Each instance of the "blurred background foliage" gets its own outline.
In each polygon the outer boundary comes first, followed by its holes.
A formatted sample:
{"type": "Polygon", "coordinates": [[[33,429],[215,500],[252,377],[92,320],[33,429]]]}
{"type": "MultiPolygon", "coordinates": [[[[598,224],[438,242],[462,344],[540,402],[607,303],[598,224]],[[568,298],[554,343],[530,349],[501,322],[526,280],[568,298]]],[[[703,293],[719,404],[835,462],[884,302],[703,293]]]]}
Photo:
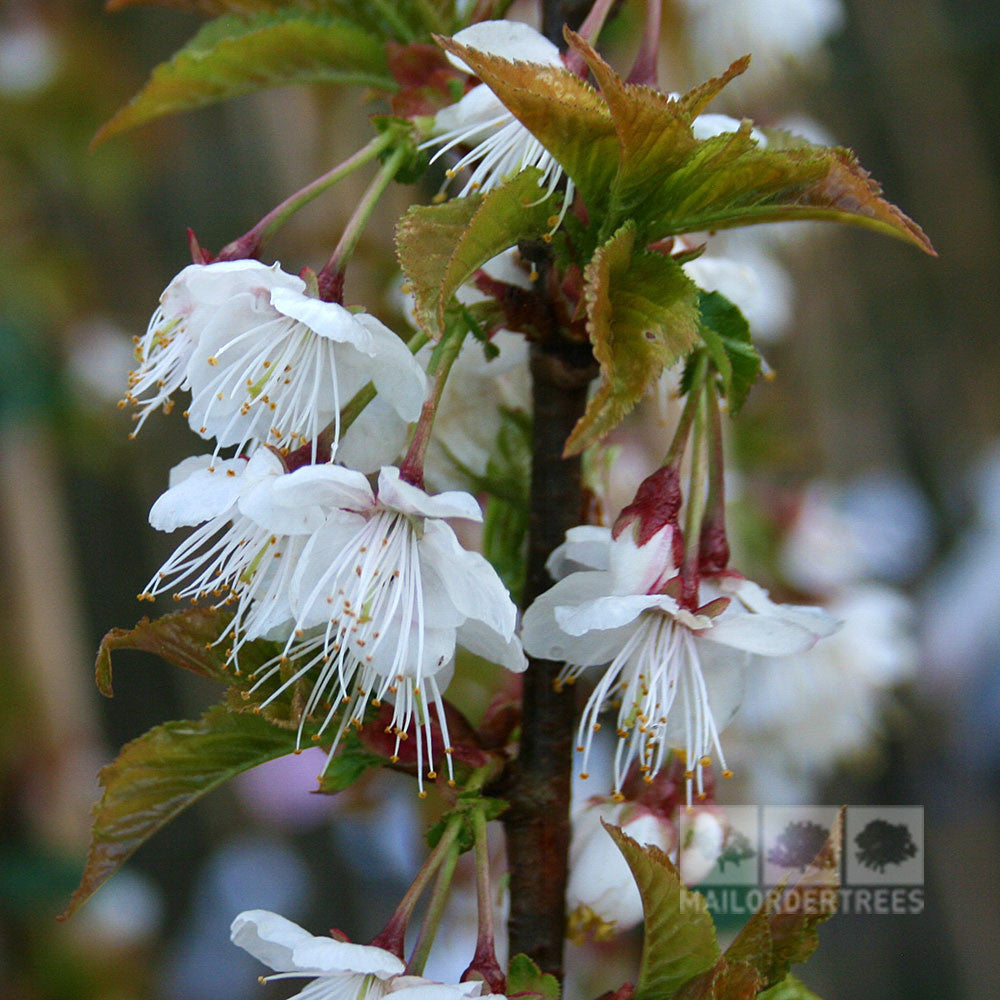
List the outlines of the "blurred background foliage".
{"type": "MultiPolygon", "coordinates": [[[[0,609],[0,995],[28,999],[282,996],[288,991],[257,986],[255,964],[227,943],[229,920],[248,905],[281,910],[315,930],[331,922],[362,939],[378,930],[420,860],[422,820],[407,783],[382,774],[335,800],[308,795],[317,766],[312,753],[282,761],[210,796],[148,845],[69,925],[54,922],[81,871],[98,768],[124,743],[165,719],[195,716],[214,696],[196,680],[139,653],[120,653],[115,700],[100,700],[91,683],[92,652],[108,627],[132,625],[144,610],[133,599],[173,544],[144,520],[172,465],[199,447],[182,422],[151,419],[139,442],[128,441],[129,416],[114,408],[130,368],[131,335],[142,332],[162,287],[187,262],[186,227],[215,249],[250,227],[274,203],[356,148],[369,135],[363,94],[326,87],[263,93],[145,127],[90,150],[92,135],[200,25],[198,17],[168,6],[105,11],[97,0],[8,0],[0,10],[0,609]]],[[[790,334],[764,348],[778,379],[756,387],[736,435],[735,453],[746,471],[744,544],[751,561],[774,568],[774,545],[808,483],[821,479],[833,497],[857,496],[857,484],[883,483],[868,526],[899,543],[895,570],[878,570],[915,599],[919,665],[915,679],[897,694],[870,751],[822,778],[818,802],[923,804],[927,811],[927,906],[922,916],[840,917],[827,926],[807,980],[821,995],[838,998],[979,996],[1000,978],[1000,866],[1000,631],[1000,373],[997,179],[1000,174],[1000,3],[969,0],[849,0],[827,43],[775,75],[765,63],[727,91],[725,111],[771,124],[804,113],[856,152],[893,200],[923,225],[941,255],[937,261],[861,231],[826,231],[776,248],[795,288],[790,334]],[[892,536],[899,494],[913,530],[892,536]]],[[[354,176],[288,226],[271,248],[287,270],[323,263],[366,178],[354,176]]],[[[400,187],[380,207],[349,280],[348,297],[398,323],[390,257],[391,223],[412,197],[400,187]]],[[[717,33],[708,67],[691,41],[693,4],[673,3],[665,23],[662,85],[678,90],[754,47],[737,33],[717,33]]],[[[628,978],[633,953],[622,943],[572,952],[598,992],[628,978]]],[[[609,29],[609,51],[623,67],[642,5],[609,29]]],[[[483,690],[460,673],[458,699],[482,705],[483,690]]],[[[768,3],[737,0],[735,14],[768,3]]]]}

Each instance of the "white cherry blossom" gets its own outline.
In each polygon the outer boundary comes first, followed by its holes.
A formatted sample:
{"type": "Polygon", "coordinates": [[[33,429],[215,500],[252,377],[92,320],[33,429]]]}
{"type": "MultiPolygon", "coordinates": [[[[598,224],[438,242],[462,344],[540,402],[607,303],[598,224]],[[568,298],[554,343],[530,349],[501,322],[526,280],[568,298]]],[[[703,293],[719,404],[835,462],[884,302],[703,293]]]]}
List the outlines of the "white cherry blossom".
{"type": "MultiPolygon", "coordinates": [[[[447,746],[448,730],[441,701],[442,681],[454,657],[456,645],[517,672],[527,665],[515,629],[516,609],[499,577],[482,555],[463,548],[445,518],[482,519],[478,503],[468,493],[448,492],[432,496],[401,478],[397,467],[382,468],[375,493],[363,477],[346,481],[356,473],[330,466],[328,476],[342,476],[354,496],[331,513],[302,549],[290,590],[297,626],[283,657],[268,666],[256,683],[260,685],[278,672],[282,664],[294,659],[295,670],[268,698],[265,704],[301,677],[314,672],[313,687],[302,714],[303,720],[321,705],[330,704],[319,730],[321,734],[341,707],[343,712],[333,749],[350,723],[362,720],[367,702],[393,698],[396,748],[413,726],[421,787],[425,760],[433,777],[432,719],[436,719],[447,746]]],[[[274,489],[287,502],[309,500],[309,486],[288,478],[274,489]]]]}
{"type": "Polygon", "coordinates": [[[137,366],[129,378],[129,389],[119,406],[130,404],[137,407],[135,435],[155,408],[162,406],[167,413],[174,405],[172,397],[177,390],[187,388],[189,365],[202,331],[217,309],[232,297],[252,289],[258,282],[258,264],[250,260],[188,265],[168,284],[143,336],[135,338],[134,350],[137,366]]]}
{"type": "Polygon", "coordinates": [[[244,641],[278,632],[283,639],[292,627],[291,580],[308,540],[320,529],[328,512],[339,504],[352,501],[358,482],[368,487],[363,475],[329,465],[305,466],[288,474],[281,459],[270,449],[260,448],[250,458],[216,459],[206,455],[186,459],[172,470],[169,489],[151,507],[150,522],[157,530],[172,531],[185,526],[196,526],[152,578],[142,596],[151,600],[158,594],[171,591],[177,599],[210,600],[217,606],[236,604],[235,616],[225,635],[233,635],[232,659],[244,641]],[[291,484],[293,489],[277,490],[278,483],[291,484]]]}
{"type": "Polygon", "coordinates": [[[345,434],[338,458],[369,472],[395,457],[404,442],[407,424],[417,418],[426,392],[426,376],[403,341],[373,316],[309,296],[304,280],[256,261],[241,261],[246,276],[252,276],[253,284],[230,295],[209,315],[191,355],[187,375],[193,397],[187,414],[192,430],[204,437],[215,437],[219,447],[236,444],[238,451],[253,443],[269,444],[287,453],[311,442],[313,461],[332,457],[317,454],[317,435],[332,423],[334,451],[340,439],[339,417],[342,407],[371,380],[379,393],[345,434]]]}
{"type": "MultiPolygon", "coordinates": [[[[378,946],[356,944],[329,936],[314,936],[295,923],[275,913],[258,909],[243,912],[236,917],[231,926],[231,941],[274,970],[274,974],[261,978],[262,983],[290,979],[307,979],[312,980],[289,1000],[380,1000],[391,993],[393,1000],[456,1000],[482,996],[483,982],[473,981],[451,984],[438,983],[419,976],[406,975],[404,962],[391,952],[378,946]]],[[[488,995],[482,1000],[503,1000],[502,995],[488,995]]]]}
{"type": "Polygon", "coordinates": [[[601,711],[617,702],[617,731],[619,739],[614,768],[617,793],[633,760],[650,778],[658,772],[671,745],[683,750],[688,764],[688,796],[694,782],[700,795],[703,791],[703,769],[715,757],[726,767],[719,734],[739,705],[748,653],[775,656],[804,651],[837,626],[835,620],[820,609],[774,604],[762,588],[743,578],[725,578],[701,585],[697,610],[682,606],[667,590],[676,573],[673,526],[667,523],[643,545],[637,545],[635,523],[614,539],[607,530],[605,548],[600,547],[597,529],[572,534],[549,564],[568,568],[574,563],[599,567],[571,572],[540,596],[525,613],[521,639],[528,654],[566,663],[559,680],[570,684],[589,666],[607,665],[584,709],[578,732],[584,772],[601,711]]]}
{"type": "MultiPolygon", "coordinates": [[[[471,147],[448,172],[449,179],[472,167],[458,196],[464,196],[473,191],[488,192],[519,171],[532,167],[542,170],[541,185],[546,186],[546,197],[554,191],[564,174],[562,167],[537,139],[502,103],[487,85],[479,84],[462,97],[460,101],[439,111],[435,116],[433,137],[424,146],[439,146],[433,160],[459,145],[471,147]]],[[[527,24],[495,19],[472,25],[453,35],[455,41],[484,52],[511,60],[564,68],[563,60],[557,47],[527,24]]],[[[568,178],[562,207],[556,218],[560,221],[572,200],[575,186],[568,178]]],[[[470,72],[469,68],[461,59],[449,54],[448,59],[459,69],[470,72]]]]}

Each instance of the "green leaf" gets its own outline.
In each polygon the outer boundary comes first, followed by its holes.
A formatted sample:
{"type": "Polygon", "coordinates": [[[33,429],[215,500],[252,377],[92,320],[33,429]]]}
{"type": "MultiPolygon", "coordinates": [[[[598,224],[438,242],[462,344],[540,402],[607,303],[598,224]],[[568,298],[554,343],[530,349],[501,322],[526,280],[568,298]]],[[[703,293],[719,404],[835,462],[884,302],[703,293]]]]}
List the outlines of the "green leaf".
{"type": "Polygon", "coordinates": [[[702,291],[699,295],[699,330],[717,370],[722,377],[724,393],[728,401],[730,414],[734,416],[742,406],[751,388],[761,371],[761,359],[753,345],[749,325],[738,307],[719,293],[702,291]]]}
{"type": "Polygon", "coordinates": [[[369,768],[382,766],[385,762],[384,758],[365,750],[355,730],[351,729],[345,735],[335,756],[329,761],[324,772],[319,778],[319,791],[326,794],[335,794],[353,785],[369,768]]]}
{"type": "Polygon", "coordinates": [[[599,218],[605,214],[619,159],[619,141],[606,103],[589,84],[563,68],[512,61],[461,45],[452,39],[436,38],[442,47],[462,59],[501,101],[556,158],[578,189],[592,217],[599,218]]]}
{"type": "Polygon", "coordinates": [[[568,41],[585,57],[600,86],[621,143],[621,161],[611,200],[611,226],[624,218],[634,218],[650,241],[682,233],[797,219],[818,219],[858,224],[908,241],[933,254],[929,240],[915,223],[881,197],[881,189],[859,165],[850,150],[813,146],[804,140],[784,135],[763,147],[753,135],[750,121],[744,120],[737,131],[702,140],[694,138],[693,121],[728,82],[748,69],[749,56],[734,62],[726,72],[675,100],[654,89],[624,83],[588,44],[571,32],[567,32],[568,41]]]}
{"type": "MultiPolygon", "coordinates": [[[[239,684],[242,676],[226,665],[228,651],[226,642],[216,642],[227,630],[232,616],[213,609],[196,607],[163,616],[155,620],[144,618],[132,629],[113,628],[102,639],[98,652],[95,669],[97,687],[104,696],[113,696],[111,651],[121,649],[135,649],[156,654],[172,664],[211,680],[228,685],[239,684]]],[[[280,645],[263,641],[245,643],[240,650],[240,666],[245,678],[281,650],[280,645]]]]}
{"type": "Polygon", "coordinates": [[[781,982],[787,975],[791,964],[805,961],[818,945],[818,926],[832,915],[837,906],[843,833],[844,810],[842,809],[832,827],[827,840],[801,878],[787,890],[782,885],[772,890],[726,951],[726,961],[749,965],[758,971],[762,984],[766,988],[781,982]]]}
{"type": "Polygon", "coordinates": [[[263,89],[293,84],[330,83],[357,84],[391,89],[395,86],[387,70],[383,44],[374,36],[347,21],[291,8],[276,13],[263,12],[247,20],[228,14],[207,25],[169,61],[158,66],[141,92],[98,131],[93,143],[163,116],[196,108],[263,89]]]}
{"type": "Polygon", "coordinates": [[[483,476],[468,475],[474,492],[489,494],[484,513],[482,540],[482,554],[497,571],[517,604],[523,589],[526,572],[526,541],[529,522],[529,500],[532,430],[531,416],[523,411],[500,409],[501,425],[496,444],[483,476]]]}
{"type": "Polygon", "coordinates": [[[624,83],[582,38],[568,31],[569,43],[583,55],[601,88],[600,95],[566,70],[499,59],[440,38],[438,43],[464,60],[563,167],[580,192],[594,224],[605,237],[631,218],[638,225],[640,246],[673,235],[777,221],[813,219],[852,223],[892,235],[933,253],[929,240],[915,223],[881,197],[881,190],[847,149],[811,146],[807,141],[776,134],[762,147],[747,120],[735,131],[704,140],[695,139],[693,121],[728,82],[748,67],[747,58],[736,61],[727,72],[675,100],[651,88],[624,83]]]}
{"type": "Polygon", "coordinates": [[[691,892],[684,886],[677,869],[664,852],[653,846],[642,847],[616,827],[604,824],[625,858],[636,881],[643,904],[645,931],[640,969],[633,1000],[664,1000],[685,983],[713,968],[721,957],[713,923],[699,895],[691,892]]]}
{"type": "Polygon", "coordinates": [[[611,431],[648,391],[665,367],[684,355],[698,342],[697,288],[671,257],[636,249],[636,226],[627,222],[595,254],[585,270],[588,329],[603,379],[566,444],[566,455],[576,454],[611,431]]]}
{"type": "Polygon", "coordinates": [[[91,843],[82,879],[62,918],[71,916],[143,843],[195,801],[230,778],[257,765],[294,751],[295,734],[276,728],[253,714],[235,714],[218,705],[198,721],[178,721],[162,724],[125,746],[116,761],[101,770],[102,798],[96,807],[91,843]]]}
{"type": "Polygon", "coordinates": [[[820,998],[793,975],[789,973],[782,981],[759,995],[762,1000],[820,1000],[820,998]]]}
{"type": "Polygon", "coordinates": [[[508,996],[528,994],[540,997],[544,1000],[559,1000],[561,990],[558,981],[553,975],[542,973],[538,966],[525,954],[519,954],[510,959],[507,974],[507,987],[506,992],[508,996]]]}
{"type": "Polygon", "coordinates": [[[509,181],[485,195],[474,195],[431,206],[415,206],[403,216],[396,228],[397,254],[403,271],[414,292],[416,318],[422,329],[435,339],[439,339],[445,328],[445,311],[456,291],[487,261],[522,240],[544,236],[551,228],[552,202],[538,182],[542,172],[532,168],[520,172],[509,181]]]}

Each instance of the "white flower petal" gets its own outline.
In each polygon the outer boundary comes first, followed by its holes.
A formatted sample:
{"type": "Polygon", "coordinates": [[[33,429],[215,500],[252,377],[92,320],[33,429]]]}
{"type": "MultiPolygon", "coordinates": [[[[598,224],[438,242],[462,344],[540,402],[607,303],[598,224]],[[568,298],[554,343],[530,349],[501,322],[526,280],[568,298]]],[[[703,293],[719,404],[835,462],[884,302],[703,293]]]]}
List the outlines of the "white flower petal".
{"type": "Polygon", "coordinates": [[[611,529],[604,527],[589,525],[582,525],[569,529],[566,534],[565,541],[552,552],[546,563],[546,568],[553,580],[559,580],[571,573],[583,569],[608,570],[610,561],[611,529]]]}
{"type": "Polygon", "coordinates": [[[475,521],[482,521],[482,512],[477,501],[468,493],[452,491],[431,496],[416,486],[400,479],[398,467],[386,466],[380,470],[378,482],[377,497],[379,503],[387,508],[405,513],[437,518],[457,517],[475,521]]]}
{"type": "Polygon", "coordinates": [[[473,619],[469,619],[459,626],[457,634],[457,644],[474,654],[516,673],[522,672],[528,667],[528,662],[523,651],[520,639],[516,636],[506,639],[482,623],[473,619]]]}
{"type": "Polygon", "coordinates": [[[620,534],[609,547],[609,568],[614,581],[615,593],[624,594],[648,593],[661,588],[677,571],[673,551],[674,529],[672,524],[665,524],[644,545],[638,545],[635,538],[641,524],[641,519],[637,519],[620,534]]]}
{"type": "Polygon", "coordinates": [[[427,391],[426,375],[407,345],[392,331],[373,316],[364,313],[355,315],[354,320],[367,331],[379,360],[378,364],[370,375],[380,398],[393,407],[403,421],[412,422],[419,417],[427,391]]]}
{"type": "Polygon", "coordinates": [[[276,501],[292,506],[313,504],[356,511],[370,510],[374,505],[374,495],[369,483],[362,473],[342,466],[327,463],[303,466],[284,477],[275,486],[276,501]]]}
{"type": "Polygon", "coordinates": [[[315,937],[293,922],[277,914],[263,910],[251,910],[238,914],[231,926],[231,941],[277,972],[330,973],[338,972],[375,975],[385,978],[402,973],[405,968],[404,963],[385,949],[354,944],[324,937],[315,937]]]}
{"type": "Polygon", "coordinates": [[[608,594],[610,575],[604,572],[591,571],[571,574],[538,597],[525,612],[522,624],[521,639],[526,653],[531,656],[585,667],[609,662],[622,647],[633,631],[632,626],[580,635],[570,635],[556,622],[555,613],[557,606],[572,606],[608,594]]]}
{"type": "Polygon", "coordinates": [[[274,971],[281,972],[299,971],[299,966],[294,963],[293,956],[296,947],[312,939],[312,935],[296,924],[284,917],[269,911],[257,909],[242,912],[233,921],[231,927],[231,940],[274,971]]]}
{"type": "MultiPolygon", "coordinates": [[[[559,50],[554,44],[526,23],[503,20],[490,20],[471,25],[453,35],[454,41],[486,53],[515,61],[522,61],[545,65],[563,67],[563,62],[559,50]]],[[[457,57],[448,54],[449,61],[458,68],[466,72],[471,72],[468,66],[457,57]]]]}
{"type": "Polygon", "coordinates": [[[563,630],[572,636],[583,636],[592,631],[615,630],[632,622],[648,609],[655,608],[672,612],[679,610],[676,601],[667,595],[658,594],[604,596],[584,602],[574,607],[556,606],[554,612],[556,621],[563,630]]]}
{"type": "Polygon", "coordinates": [[[159,497],[150,510],[149,519],[151,525],[158,530],[170,532],[179,527],[200,524],[225,513],[234,507],[241,492],[245,487],[242,475],[248,463],[244,459],[217,460],[209,466],[187,473],[194,465],[189,461],[182,477],[163,494],[159,497]]]}
{"type": "Polygon", "coordinates": [[[506,640],[512,637],[516,623],[516,609],[506,588],[495,570],[481,554],[463,548],[449,525],[443,522],[427,520],[424,526],[424,533],[418,544],[422,560],[426,560],[434,566],[451,602],[467,618],[477,619],[506,640]]]}
{"type": "Polygon", "coordinates": [[[279,313],[302,323],[319,336],[340,343],[346,343],[370,357],[375,355],[374,343],[369,332],[348,309],[338,303],[325,301],[282,288],[274,288],[270,296],[270,303],[279,313]]]}
{"type": "Polygon", "coordinates": [[[722,614],[710,627],[698,633],[701,639],[764,656],[780,656],[807,650],[817,641],[817,634],[810,628],[776,616],[737,612],[732,614],[722,614]]]}

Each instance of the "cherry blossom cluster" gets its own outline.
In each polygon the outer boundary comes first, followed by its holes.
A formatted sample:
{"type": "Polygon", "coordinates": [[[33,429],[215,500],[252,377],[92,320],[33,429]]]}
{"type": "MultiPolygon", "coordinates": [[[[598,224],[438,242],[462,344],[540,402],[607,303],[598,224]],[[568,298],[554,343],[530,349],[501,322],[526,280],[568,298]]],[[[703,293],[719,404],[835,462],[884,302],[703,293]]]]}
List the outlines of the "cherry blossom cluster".
{"type": "MultiPolygon", "coordinates": [[[[586,777],[604,714],[612,711],[616,736],[611,795],[593,799],[577,812],[569,896],[579,929],[628,928],[642,916],[637,890],[599,822],[612,822],[676,855],[684,878],[697,882],[715,862],[725,835],[724,819],[713,812],[702,813],[695,851],[683,849],[662,792],[662,776],[670,774],[670,807],[710,794],[713,762],[729,775],[720,735],[740,702],[749,658],[801,654],[838,625],[820,608],[779,604],[727,564],[720,462],[708,471],[697,456],[683,467],[684,450],[721,453],[717,395],[705,375],[692,389],[708,441],[687,446],[691,425],[682,418],[667,460],[645,481],[612,527],[579,524],[546,563],[553,585],[524,609],[523,620],[497,571],[483,555],[463,545],[451,521],[482,522],[480,502],[469,491],[425,489],[424,460],[438,453],[479,474],[496,438],[498,404],[526,406],[527,342],[515,331],[492,332],[498,360],[486,361],[473,341],[419,351],[366,311],[346,307],[309,271],[298,277],[253,259],[221,260],[188,266],[170,282],[136,350],[137,365],[123,403],[135,406],[136,433],[157,407],[169,411],[182,393],[189,427],[214,447],[177,465],[149,517],[158,530],[191,529],[145,587],[142,599],[165,594],[232,612],[218,641],[236,672],[247,643],[269,639],[280,651],[256,671],[248,690],[263,709],[296,686],[299,745],[309,724],[334,755],[350,725],[363,726],[369,706],[385,706],[397,763],[402,742],[412,740],[419,788],[438,777],[435,745],[442,745],[449,779],[454,775],[445,700],[458,647],[515,673],[527,668],[527,656],[561,663],[560,688],[593,671],[597,679],[580,715],[577,744],[586,777]],[[679,488],[682,466],[691,476],[686,499],[679,488]],[[712,491],[715,506],[697,506],[712,491]]],[[[390,949],[315,937],[276,914],[248,910],[233,922],[232,939],[275,971],[268,979],[313,978],[299,996],[415,1000],[493,997],[494,982],[431,983],[401,961],[402,937],[390,949]]],[[[562,201],[549,220],[555,231],[572,205],[575,190],[560,165],[483,83],[437,114],[422,143],[439,157],[461,150],[447,177],[469,172],[459,195],[492,190],[524,168],[540,168],[545,196],[562,201]]],[[[559,50],[526,25],[502,21],[477,23],[454,37],[472,48],[544,66],[564,66],[559,50]]],[[[690,277],[752,307],[754,271],[725,258],[704,257],[686,262],[690,277]]],[[[738,130],[741,123],[724,115],[702,114],[692,126],[699,140],[738,130]]],[[[530,287],[532,279],[508,253],[482,270],[514,275],[509,284],[530,287]]],[[[446,841],[433,864],[446,870],[446,841]]]]}

